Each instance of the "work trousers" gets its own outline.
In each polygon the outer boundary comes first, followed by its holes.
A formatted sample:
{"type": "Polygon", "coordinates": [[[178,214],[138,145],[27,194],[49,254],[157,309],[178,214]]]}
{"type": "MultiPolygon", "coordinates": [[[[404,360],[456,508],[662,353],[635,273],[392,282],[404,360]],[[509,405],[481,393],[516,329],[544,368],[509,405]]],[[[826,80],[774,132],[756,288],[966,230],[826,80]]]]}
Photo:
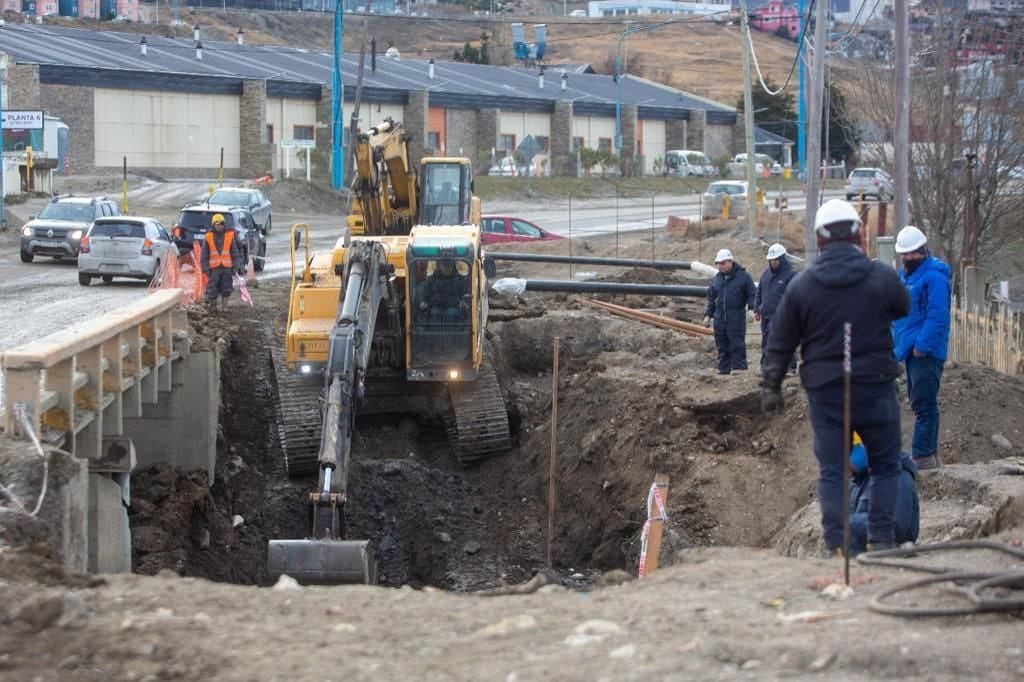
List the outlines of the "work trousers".
{"type": "Polygon", "coordinates": [[[717,352],[717,366],[720,374],[728,374],[734,370],[744,370],[748,368],[745,344],[746,318],[742,309],[732,314],[740,321],[740,324],[727,324],[716,319],[714,331],[714,335],[717,352]]]}
{"type": "MultiPolygon", "coordinates": [[[[761,368],[764,369],[765,351],[768,342],[770,327],[770,319],[762,318],[760,323],[761,327],[761,368]]],[[[789,370],[795,370],[797,366],[797,357],[795,352],[789,366],[789,370]]]]}
{"type": "MultiPolygon", "coordinates": [[[[853,383],[851,393],[851,428],[860,435],[867,451],[870,476],[867,540],[871,544],[894,544],[894,518],[900,470],[900,410],[893,381],[877,383],[853,383]]],[[[820,388],[807,389],[809,416],[814,434],[814,452],[819,464],[818,492],[825,545],[830,551],[843,546],[843,468],[849,464],[843,460],[844,438],[850,443],[851,433],[843,433],[843,386],[840,381],[820,388]]]]}
{"type": "Polygon", "coordinates": [[[233,289],[234,270],[230,268],[217,267],[210,270],[208,274],[208,279],[206,291],[206,296],[208,300],[215,300],[219,295],[225,298],[229,297],[233,289]]]}
{"type": "Polygon", "coordinates": [[[944,361],[930,356],[918,357],[912,355],[906,359],[906,373],[908,393],[911,407],[915,415],[915,422],[912,440],[912,456],[916,458],[929,456],[937,454],[940,415],[938,401],[938,397],[944,361]]]}

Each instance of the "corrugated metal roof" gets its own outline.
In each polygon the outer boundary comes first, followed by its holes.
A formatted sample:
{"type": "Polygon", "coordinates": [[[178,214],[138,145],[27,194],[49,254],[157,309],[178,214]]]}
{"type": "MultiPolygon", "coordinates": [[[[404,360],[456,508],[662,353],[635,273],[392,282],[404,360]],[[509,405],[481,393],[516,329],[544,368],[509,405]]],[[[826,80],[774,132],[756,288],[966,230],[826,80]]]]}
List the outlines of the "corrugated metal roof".
{"type": "MultiPolygon", "coordinates": [[[[289,85],[310,97],[311,87],[332,82],[332,54],[293,47],[240,45],[219,41],[203,41],[203,59],[198,60],[193,39],[146,35],[147,56],[140,54],[140,35],[47,25],[9,24],[0,29],[0,50],[11,54],[16,62],[45,65],[43,82],[72,82],[76,77],[111,87],[140,87],[147,83],[169,83],[169,89],[187,89],[190,76],[211,92],[222,80],[225,93],[239,91],[239,79],[273,79],[281,94],[287,94],[289,85]]],[[[403,98],[406,92],[429,89],[454,106],[500,106],[507,109],[550,110],[554,102],[569,100],[597,111],[614,105],[618,94],[623,104],[640,106],[654,117],[685,118],[680,110],[697,109],[718,112],[727,117],[735,110],[659,84],[632,77],[624,77],[618,87],[611,76],[582,73],[569,73],[566,91],[560,90],[561,71],[547,69],[544,88],[539,87],[538,70],[440,61],[435,64],[435,77],[430,80],[427,60],[387,58],[378,53],[376,70],[371,72],[369,56],[364,71],[363,87],[386,98],[403,98]]],[[[355,83],[359,54],[346,54],[342,58],[342,78],[347,90],[355,83]]]]}

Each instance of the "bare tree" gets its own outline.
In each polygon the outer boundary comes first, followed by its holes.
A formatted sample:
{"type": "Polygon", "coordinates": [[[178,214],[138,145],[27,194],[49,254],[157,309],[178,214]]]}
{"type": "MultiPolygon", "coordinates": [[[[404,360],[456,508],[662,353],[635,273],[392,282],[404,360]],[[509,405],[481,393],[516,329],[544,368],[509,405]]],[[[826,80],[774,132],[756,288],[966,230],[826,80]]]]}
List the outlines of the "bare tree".
{"type": "MultiPolygon", "coordinates": [[[[913,45],[917,58],[911,70],[911,148],[909,189],[911,220],[927,232],[932,249],[954,265],[985,262],[1010,239],[1022,240],[1012,227],[1024,211],[1024,182],[1015,178],[1024,164],[1024,95],[1018,88],[1024,74],[1019,54],[992,55],[974,48],[968,28],[978,24],[947,16],[939,30],[933,32],[927,43],[913,45]],[[968,198],[973,198],[974,217],[967,213],[968,198]],[[968,177],[973,175],[973,191],[968,186],[968,177]],[[969,159],[977,165],[968,170],[969,159]]],[[[865,123],[869,133],[861,145],[861,162],[892,167],[891,129],[894,118],[893,67],[881,63],[861,62],[855,75],[859,92],[851,101],[855,118],[865,123]]]]}

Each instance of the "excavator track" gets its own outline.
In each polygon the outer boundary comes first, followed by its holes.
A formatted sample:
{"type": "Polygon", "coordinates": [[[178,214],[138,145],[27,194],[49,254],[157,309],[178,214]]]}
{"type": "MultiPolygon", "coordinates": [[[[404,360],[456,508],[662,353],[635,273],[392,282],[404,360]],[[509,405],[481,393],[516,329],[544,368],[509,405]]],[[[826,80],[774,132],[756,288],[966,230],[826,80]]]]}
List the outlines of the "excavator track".
{"type": "Polygon", "coordinates": [[[285,364],[284,349],[275,347],[270,350],[270,358],[276,385],[275,409],[281,447],[288,476],[294,478],[317,475],[319,467],[318,461],[322,427],[321,409],[323,386],[319,381],[309,379],[290,371],[285,364]]]}
{"type": "Polygon", "coordinates": [[[487,361],[481,365],[476,381],[449,385],[449,391],[453,413],[448,425],[448,433],[459,463],[465,466],[508,450],[511,446],[511,442],[507,411],[494,368],[487,361]]]}

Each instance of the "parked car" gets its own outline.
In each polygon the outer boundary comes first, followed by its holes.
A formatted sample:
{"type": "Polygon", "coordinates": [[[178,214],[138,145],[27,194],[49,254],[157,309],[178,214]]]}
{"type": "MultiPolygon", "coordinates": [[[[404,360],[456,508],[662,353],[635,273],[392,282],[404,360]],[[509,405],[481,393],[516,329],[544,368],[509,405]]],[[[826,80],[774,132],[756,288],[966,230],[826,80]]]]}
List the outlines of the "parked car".
{"type": "MultiPolygon", "coordinates": [[[[755,174],[762,177],[765,168],[768,168],[770,173],[776,175],[782,173],[782,166],[775,161],[770,155],[757,153],[755,156],[755,174]]],[[[728,167],[729,175],[733,177],[745,177],[747,173],[747,157],[746,153],[741,153],[736,155],[728,167]]]]}
{"type": "Polygon", "coordinates": [[[191,252],[195,241],[204,239],[206,233],[212,230],[212,216],[219,213],[224,216],[226,228],[236,231],[239,246],[242,251],[243,262],[247,263],[249,254],[254,254],[254,269],[261,272],[264,268],[267,249],[267,237],[258,227],[247,209],[228,206],[218,206],[204,202],[200,204],[188,205],[182,209],[172,230],[172,239],[180,254],[191,252]]]}
{"type": "Polygon", "coordinates": [[[20,251],[20,258],[23,263],[31,263],[37,255],[58,258],[75,258],[79,255],[80,241],[99,217],[120,215],[116,203],[104,196],[90,197],[76,197],[69,194],[55,197],[42,210],[38,216],[32,216],[22,229],[20,251]]]}
{"type": "Polygon", "coordinates": [[[168,255],[169,250],[173,247],[170,234],[158,220],[144,217],[118,216],[97,219],[87,234],[81,241],[78,262],[78,277],[80,286],[89,286],[93,278],[99,277],[108,284],[116,276],[151,281],[168,255]]]}
{"type": "Polygon", "coordinates": [[[517,176],[522,176],[526,174],[526,168],[516,165],[514,160],[510,157],[505,157],[497,161],[496,165],[492,165],[488,171],[488,176],[502,176],[506,177],[517,176]]]}
{"type": "Polygon", "coordinates": [[[663,175],[673,175],[681,177],[687,177],[691,176],[702,177],[709,175],[709,168],[714,168],[703,152],[691,150],[666,150],[663,175]]]}
{"type": "Polygon", "coordinates": [[[735,218],[746,213],[747,205],[748,184],[744,181],[728,181],[717,181],[710,183],[707,190],[702,196],[702,213],[705,219],[720,216],[724,210],[724,197],[729,196],[729,218],[735,218]]]}
{"type": "Polygon", "coordinates": [[[223,187],[215,190],[205,202],[209,204],[223,206],[235,206],[249,210],[255,222],[265,234],[270,234],[272,227],[272,203],[261,190],[255,188],[235,187],[223,187]]]}
{"type": "Polygon", "coordinates": [[[481,240],[483,244],[487,244],[511,242],[533,242],[565,239],[560,235],[552,233],[528,221],[516,217],[487,215],[481,218],[482,231],[481,240]]]}
{"type": "Polygon", "coordinates": [[[855,168],[849,176],[845,190],[846,200],[852,200],[862,195],[866,198],[873,197],[879,200],[892,200],[894,196],[894,183],[892,179],[884,170],[877,168],[855,168]]]}

